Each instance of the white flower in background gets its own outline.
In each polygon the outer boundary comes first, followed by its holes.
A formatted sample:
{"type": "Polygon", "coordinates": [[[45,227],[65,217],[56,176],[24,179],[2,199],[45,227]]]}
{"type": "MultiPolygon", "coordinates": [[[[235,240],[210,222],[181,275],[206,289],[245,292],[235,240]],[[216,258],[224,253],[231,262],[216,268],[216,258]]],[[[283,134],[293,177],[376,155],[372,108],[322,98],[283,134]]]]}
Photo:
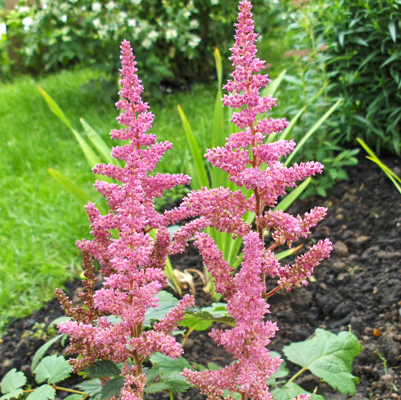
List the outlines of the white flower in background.
{"type": "Polygon", "coordinates": [[[141,28],[139,27],[135,27],[133,31],[134,32],[134,36],[136,39],[141,31],[141,28]]]}
{"type": "Polygon", "coordinates": [[[135,27],[137,23],[135,19],[131,18],[132,19],[128,19],[128,26],[135,27]]]}
{"type": "Polygon", "coordinates": [[[7,28],[5,23],[1,23],[0,26],[0,36],[1,36],[7,33],[7,28]]]}
{"type": "Polygon", "coordinates": [[[24,25],[24,30],[29,30],[30,25],[32,25],[33,21],[34,20],[30,17],[27,17],[22,20],[22,24],[24,25]]]}
{"type": "Polygon", "coordinates": [[[96,2],[92,4],[92,8],[93,12],[97,12],[101,11],[102,7],[102,4],[98,2],[96,2]]]}
{"type": "Polygon", "coordinates": [[[185,18],[189,18],[191,14],[191,12],[187,10],[183,13],[183,15],[185,18]]]}
{"type": "Polygon", "coordinates": [[[199,27],[199,22],[196,20],[191,20],[190,23],[190,27],[191,29],[195,29],[199,27]]]}
{"type": "Polygon", "coordinates": [[[153,41],[159,36],[159,33],[155,30],[153,30],[148,33],[148,38],[153,41]]]}
{"type": "Polygon", "coordinates": [[[166,39],[173,39],[177,37],[178,35],[178,34],[177,30],[173,29],[167,29],[165,35],[166,39]]]}
{"type": "Polygon", "coordinates": [[[137,5],[139,5],[141,2],[141,0],[131,0],[132,4],[137,5]]]}
{"type": "Polygon", "coordinates": [[[219,0],[211,0],[211,4],[212,6],[217,5],[219,4],[219,0]]]}
{"type": "Polygon", "coordinates": [[[193,37],[193,38],[189,40],[188,45],[193,48],[197,47],[198,45],[201,41],[202,40],[198,37],[193,37]]]}
{"type": "Polygon", "coordinates": [[[127,18],[128,14],[126,12],[120,11],[118,15],[118,19],[120,24],[122,24],[125,19],[127,18]]]}
{"type": "Polygon", "coordinates": [[[16,8],[19,12],[24,13],[28,12],[29,10],[29,8],[25,6],[18,7],[18,6],[19,5],[15,6],[15,10],[16,8]]]}
{"type": "Polygon", "coordinates": [[[92,22],[93,24],[96,28],[100,26],[100,20],[99,18],[95,18],[92,22]]]}
{"type": "Polygon", "coordinates": [[[107,29],[103,28],[98,30],[98,34],[100,39],[104,39],[106,38],[108,34],[107,31],[108,33],[107,29]]]}
{"type": "Polygon", "coordinates": [[[106,4],[106,8],[110,11],[114,9],[116,7],[116,3],[113,1],[111,1],[106,4]]]}
{"type": "Polygon", "coordinates": [[[67,15],[62,15],[60,18],[60,19],[62,22],[66,22],[67,20],[67,15]]]}
{"type": "Polygon", "coordinates": [[[145,38],[142,42],[142,46],[147,49],[149,49],[152,43],[150,39],[149,38],[145,38]]]}
{"type": "Polygon", "coordinates": [[[86,6],[82,6],[81,9],[82,11],[86,11],[86,6]]]}

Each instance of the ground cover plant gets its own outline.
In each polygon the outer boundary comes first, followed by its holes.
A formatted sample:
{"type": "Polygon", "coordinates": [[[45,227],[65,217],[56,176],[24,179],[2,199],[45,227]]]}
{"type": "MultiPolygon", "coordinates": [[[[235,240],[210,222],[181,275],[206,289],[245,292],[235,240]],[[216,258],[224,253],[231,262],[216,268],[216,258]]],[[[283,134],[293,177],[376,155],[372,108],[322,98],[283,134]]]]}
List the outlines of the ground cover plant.
{"type": "MultiPolygon", "coordinates": [[[[302,218],[271,209],[285,192],[285,187],[294,187],[298,181],[322,171],[322,165],[314,161],[286,167],[278,160],[295,149],[294,140],[264,143],[264,137],[283,130],[289,123],[284,119],[263,118],[256,123],[258,114],[263,114],[275,105],[276,98],[259,96],[259,89],[269,82],[267,75],[256,74],[264,68],[264,62],[255,57],[256,48],[250,1],[241,1],[239,7],[236,42],[231,59],[236,69],[225,87],[231,95],[224,95],[223,104],[240,111],[233,113],[231,121],[244,130],[230,135],[225,146],[208,150],[206,156],[213,165],[226,171],[234,183],[251,191],[251,196],[247,197],[238,189],[232,191],[224,187],[192,191],[177,208],[160,214],[154,208],[154,198],[161,197],[164,189],[189,183],[190,178],[182,174],[149,174],[172,144],[157,141],[156,135],[146,134],[153,122],[153,114],[147,111],[149,106],[140,99],[143,87],[138,79],[136,65],[129,42],[122,42],[121,99],[116,105],[123,110],[117,121],[128,128],[112,130],[111,135],[114,139],[129,140],[128,144],[113,148],[112,155],[127,162],[124,167],[108,164],[95,165],[94,173],[118,180],[122,185],[97,180],[95,187],[106,197],[110,212],[103,216],[92,202],[86,206],[94,239],[90,241],[84,239],[76,243],[83,253],[83,266],[86,278],[83,282],[86,292],[79,294],[85,306],[74,308],[62,291],[57,291],[58,299],[70,320],[58,324],[60,331],[70,335],[69,352],[80,356],[69,361],[75,372],[83,371],[102,378],[102,398],[142,399],[148,377],[142,365],[147,357],[158,351],[172,358],[178,358],[182,353],[182,347],[171,335],[195,300],[187,294],[170,310],[157,318],[146,318],[147,309],[157,309],[159,299],[154,297],[167,283],[164,271],[167,256],[182,252],[191,236],[195,235],[195,242],[214,281],[216,292],[225,295],[233,329],[213,329],[209,336],[239,360],[226,367],[196,372],[186,367],[181,374],[210,398],[232,398],[235,392],[243,399],[272,399],[266,382],[278,370],[282,360],[272,357],[266,348],[277,329],[276,324],[263,319],[270,309],[266,300],[282,289],[290,291],[292,286],[306,285],[314,269],[324,258],[328,258],[332,247],[329,239],[319,241],[291,265],[281,266],[273,251],[276,247],[292,243],[303,237],[325,216],[327,209],[316,207],[302,218]],[[210,235],[200,232],[209,226],[244,239],[244,260],[237,275],[224,259],[210,235]],[[96,278],[93,258],[99,262],[104,280],[103,287],[95,291],[96,278]],[[198,216],[171,235],[166,226],[198,216]],[[255,212],[255,231],[242,217],[247,212],[255,212]],[[266,275],[277,279],[277,286],[270,291],[266,290],[266,275]],[[264,232],[270,232],[273,242],[265,249],[264,232]],[[117,369],[113,363],[122,365],[117,369]]],[[[313,358],[308,361],[301,357],[300,366],[313,370],[313,358]]],[[[340,385],[346,393],[355,392],[355,385],[340,385]]],[[[288,350],[287,356],[296,363],[297,351],[288,350]]],[[[311,395],[295,393],[297,400],[311,399],[311,395]]],[[[342,377],[352,382],[352,375],[348,373],[342,377]]],[[[47,358],[47,371],[54,362],[47,358]]],[[[43,380],[56,378],[46,373],[43,380]]],[[[324,378],[332,384],[329,373],[324,378]]]]}

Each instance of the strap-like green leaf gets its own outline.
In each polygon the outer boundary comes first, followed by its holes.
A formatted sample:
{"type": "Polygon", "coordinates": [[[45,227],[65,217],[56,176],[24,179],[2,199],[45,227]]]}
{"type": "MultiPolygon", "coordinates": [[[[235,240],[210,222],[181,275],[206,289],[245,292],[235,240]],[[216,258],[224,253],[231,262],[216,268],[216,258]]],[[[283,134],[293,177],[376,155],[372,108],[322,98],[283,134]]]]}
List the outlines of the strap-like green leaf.
{"type": "Polygon", "coordinates": [[[307,187],[311,181],[313,179],[309,176],[304,182],[295,189],[292,191],[282,199],[278,205],[274,208],[274,211],[283,210],[281,211],[286,211],[302,193],[307,187]]]}
{"type": "Polygon", "coordinates": [[[272,95],[273,97],[277,89],[280,85],[283,80],[286,73],[286,70],[283,70],[276,79],[273,80],[266,88],[262,90],[261,95],[262,96],[267,96],[272,95]]]}
{"type": "Polygon", "coordinates": [[[26,400],[50,400],[54,399],[56,395],[56,390],[51,386],[46,384],[37,388],[34,392],[30,393],[26,400]]]}
{"type": "MultiPolygon", "coordinates": [[[[52,169],[49,169],[49,172],[59,183],[78,203],[82,208],[90,201],[96,203],[94,199],[77,185],[70,180],[62,174],[52,169]]],[[[97,205],[98,209],[102,214],[106,214],[106,212],[101,206],[97,205]]]]}
{"type": "Polygon", "coordinates": [[[4,394],[10,393],[15,391],[25,385],[27,381],[27,379],[24,373],[19,371],[17,372],[16,368],[13,368],[4,376],[1,382],[1,392],[4,394]]]}
{"type": "Polygon", "coordinates": [[[170,260],[168,256],[166,260],[165,273],[169,280],[173,285],[179,296],[182,296],[182,291],[179,283],[176,278],[174,274],[173,268],[170,260]]]}
{"type": "Polygon", "coordinates": [[[81,148],[87,160],[90,167],[91,168],[100,163],[100,159],[99,158],[90,147],[77,131],[73,128],[69,121],[64,114],[57,104],[41,87],[37,86],[38,89],[41,93],[49,107],[52,112],[62,121],[68,126],[73,133],[81,148]]]}
{"type": "Polygon", "coordinates": [[[203,186],[209,188],[209,183],[206,170],[203,161],[202,156],[197,143],[194,135],[186,117],[183,111],[179,105],[177,107],[183,124],[187,139],[191,152],[194,163],[195,164],[196,174],[200,187],[193,187],[193,182],[191,182],[191,187],[196,190],[200,190],[203,186]]]}
{"type": "Polygon", "coordinates": [[[219,50],[215,47],[214,53],[218,82],[218,89],[215,102],[213,122],[212,131],[212,147],[222,146],[225,142],[224,121],[223,115],[222,94],[222,63],[220,54],[219,50]]]}
{"type": "Polygon", "coordinates": [[[81,117],[80,120],[85,132],[90,140],[102,157],[105,162],[111,164],[120,165],[111,155],[111,150],[104,140],[100,137],[96,131],[81,117]]]}
{"type": "Polygon", "coordinates": [[[286,166],[290,163],[292,159],[303,146],[304,144],[309,138],[327,119],[335,110],[338,106],[342,100],[343,99],[339,99],[322,117],[318,120],[312,128],[308,131],[297,145],[295,149],[289,156],[286,161],[284,165],[286,166]]]}
{"type": "Polygon", "coordinates": [[[278,261],[279,261],[288,257],[294,254],[304,246],[302,244],[298,246],[297,247],[286,250],[279,253],[276,253],[276,257],[278,261]]]}
{"type": "Polygon", "coordinates": [[[33,372],[34,372],[37,382],[40,383],[47,380],[49,384],[59,382],[69,377],[71,372],[71,367],[65,359],[64,357],[55,355],[44,357],[40,362],[33,372]]]}

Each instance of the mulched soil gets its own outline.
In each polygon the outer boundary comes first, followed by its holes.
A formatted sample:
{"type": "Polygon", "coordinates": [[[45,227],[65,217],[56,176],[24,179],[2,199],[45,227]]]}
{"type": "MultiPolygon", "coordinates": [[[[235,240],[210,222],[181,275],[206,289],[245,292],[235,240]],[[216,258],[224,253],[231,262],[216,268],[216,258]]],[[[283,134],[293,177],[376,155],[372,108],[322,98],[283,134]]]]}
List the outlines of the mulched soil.
{"type": "MultiPolygon", "coordinates": [[[[327,329],[334,333],[351,329],[363,345],[365,350],[354,360],[353,374],[361,379],[356,396],[348,396],[337,393],[312,375],[302,374],[296,382],[311,392],[317,387],[317,392],[329,400],[401,399],[401,196],[381,170],[372,163],[361,157],[359,165],[348,169],[349,180],[341,183],[329,191],[327,198],[313,198],[295,203],[290,211],[294,215],[303,213],[318,204],[329,207],[328,216],[304,243],[306,248],[319,240],[329,236],[334,243],[334,251],[330,259],[317,268],[313,276],[315,280],[304,288],[295,289],[289,293],[280,292],[270,299],[271,309],[270,319],[277,322],[280,329],[269,348],[282,354],[283,346],[310,338],[317,327],[327,329]],[[386,367],[379,354],[387,361],[386,367]]],[[[0,343],[0,380],[12,367],[21,370],[31,377],[30,365],[36,350],[44,343],[44,339],[33,336],[32,329],[35,323],[49,323],[62,314],[57,301],[53,300],[30,316],[12,324],[0,343]]],[[[205,365],[210,361],[223,366],[230,362],[231,358],[222,348],[218,348],[205,332],[193,332],[184,347],[186,359],[205,365]]],[[[180,269],[194,268],[202,270],[202,262],[195,248],[189,245],[185,253],[172,259],[173,266],[180,269]]],[[[201,291],[201,282],[197,281],[197,304],[203,307],[211,304],[211,299],[201,291]]],[[[401,176],[401,165],[399,157],[383,157],[383,161],[401,176]]],[[[175,400],[204,399],[195,388],[185,393],[175,395],[175,400]]],[[[82,289],[77,281],[67,285],[68,292],[78,301],[77,293],[82,289]]],[[[59,386],[72,387],[82,379],[74,375],[59,386]]],[[[146,397],[153,400],[169,398],[166,393],[146,397]]],[[[55,344],[47,354],[64,351],[55,344]]],[[[300,367],[287,363],[292,373],[296,373],[300,367]]],[[[268,281],[268,288],[274,288],[274,281],[268,281]]],[[[60,399],[66,397],[66,393],[57,392],[60,399]]]]}

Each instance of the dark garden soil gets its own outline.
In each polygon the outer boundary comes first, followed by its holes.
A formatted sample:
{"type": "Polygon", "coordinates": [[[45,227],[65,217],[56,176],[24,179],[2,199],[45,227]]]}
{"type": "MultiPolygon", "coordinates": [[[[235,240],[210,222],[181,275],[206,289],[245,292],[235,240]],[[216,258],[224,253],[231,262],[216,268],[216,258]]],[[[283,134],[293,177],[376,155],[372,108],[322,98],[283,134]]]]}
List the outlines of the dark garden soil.
{"type": "MultiPolygon", "coordinates": [[[[351,329],[363,345],[365,350],[354,360],[353,374],[361,379],[356,396],[348,396],[336,393],[314,376],[306,374],[300,376],[296,382],[311,392],[318,386],[317,393],[324,395],[327,400],[401,399],[401,196],[389,180],[376,165],[360,157],[360,164],[347,170],[350,180],[340,183],[329,191],[327,198],[313,198],[293,204],[291,214],[302,214],[317,204],[329,207],[329,214],[305,243],[304,249],[318,240],[329,236],[334,243],[334,251],[331,257],[315,270],[313,281],[305,288],[298,288],[289,293],[280,292],[271,298],[271,313],[268,318],[277,322],[280,329],[269,348],[282,354],[283,346],[310,338],[317,327],[327,329],[334,333],[351,329]]],[[[34,353],[44,342],[43,338],[36,338],[32,333],[35,323],[48,323],[62,315],[57,301],[53,300],[30,316],[12,324],[0,343],[0,379],[12,368],[16,368],[31,376],[30,366],[34,353]]],[[[185,358],[204,365],[211,361],[222,366],[232,361],[223,348],[217,348],[206,332],[193,332],[185,344],[185,358]]],[[[190,245],[182,256],[172,258],[173,266],[180,269],[194,268],[202,269],[202,262],[195,248],[190,245]]],[[[390,156],[382,159],[401,176],[401,160],[390,156]]],[[[211,300],[201,289],[200,281],[197,290],[197,303],[201,306],[209,305],[211,300]]],[[[186,393],[175,395],[175,399],[203,399],[195,388],[186,393]]],[[[78,281],[66,286],[76,301],[80,285],[78,281]]],[[[72,387],[80,381],[81,377],[73,377],[59,385],[72,387]]],[[[149,399],[168,399],[167,394],[152,395],[149,399]]],[[[48,353],[63,352],[63,349],[54,345],[48,353]]],[[[299,367],[289,363],[289,367],[292,373],[298,372],[299,367]]],[[[58,391],[59,399],[64,398],[67,394],[58,391]]],[[[268,288],[274,288],[273,280],[268,282],[268,288]]]]}

